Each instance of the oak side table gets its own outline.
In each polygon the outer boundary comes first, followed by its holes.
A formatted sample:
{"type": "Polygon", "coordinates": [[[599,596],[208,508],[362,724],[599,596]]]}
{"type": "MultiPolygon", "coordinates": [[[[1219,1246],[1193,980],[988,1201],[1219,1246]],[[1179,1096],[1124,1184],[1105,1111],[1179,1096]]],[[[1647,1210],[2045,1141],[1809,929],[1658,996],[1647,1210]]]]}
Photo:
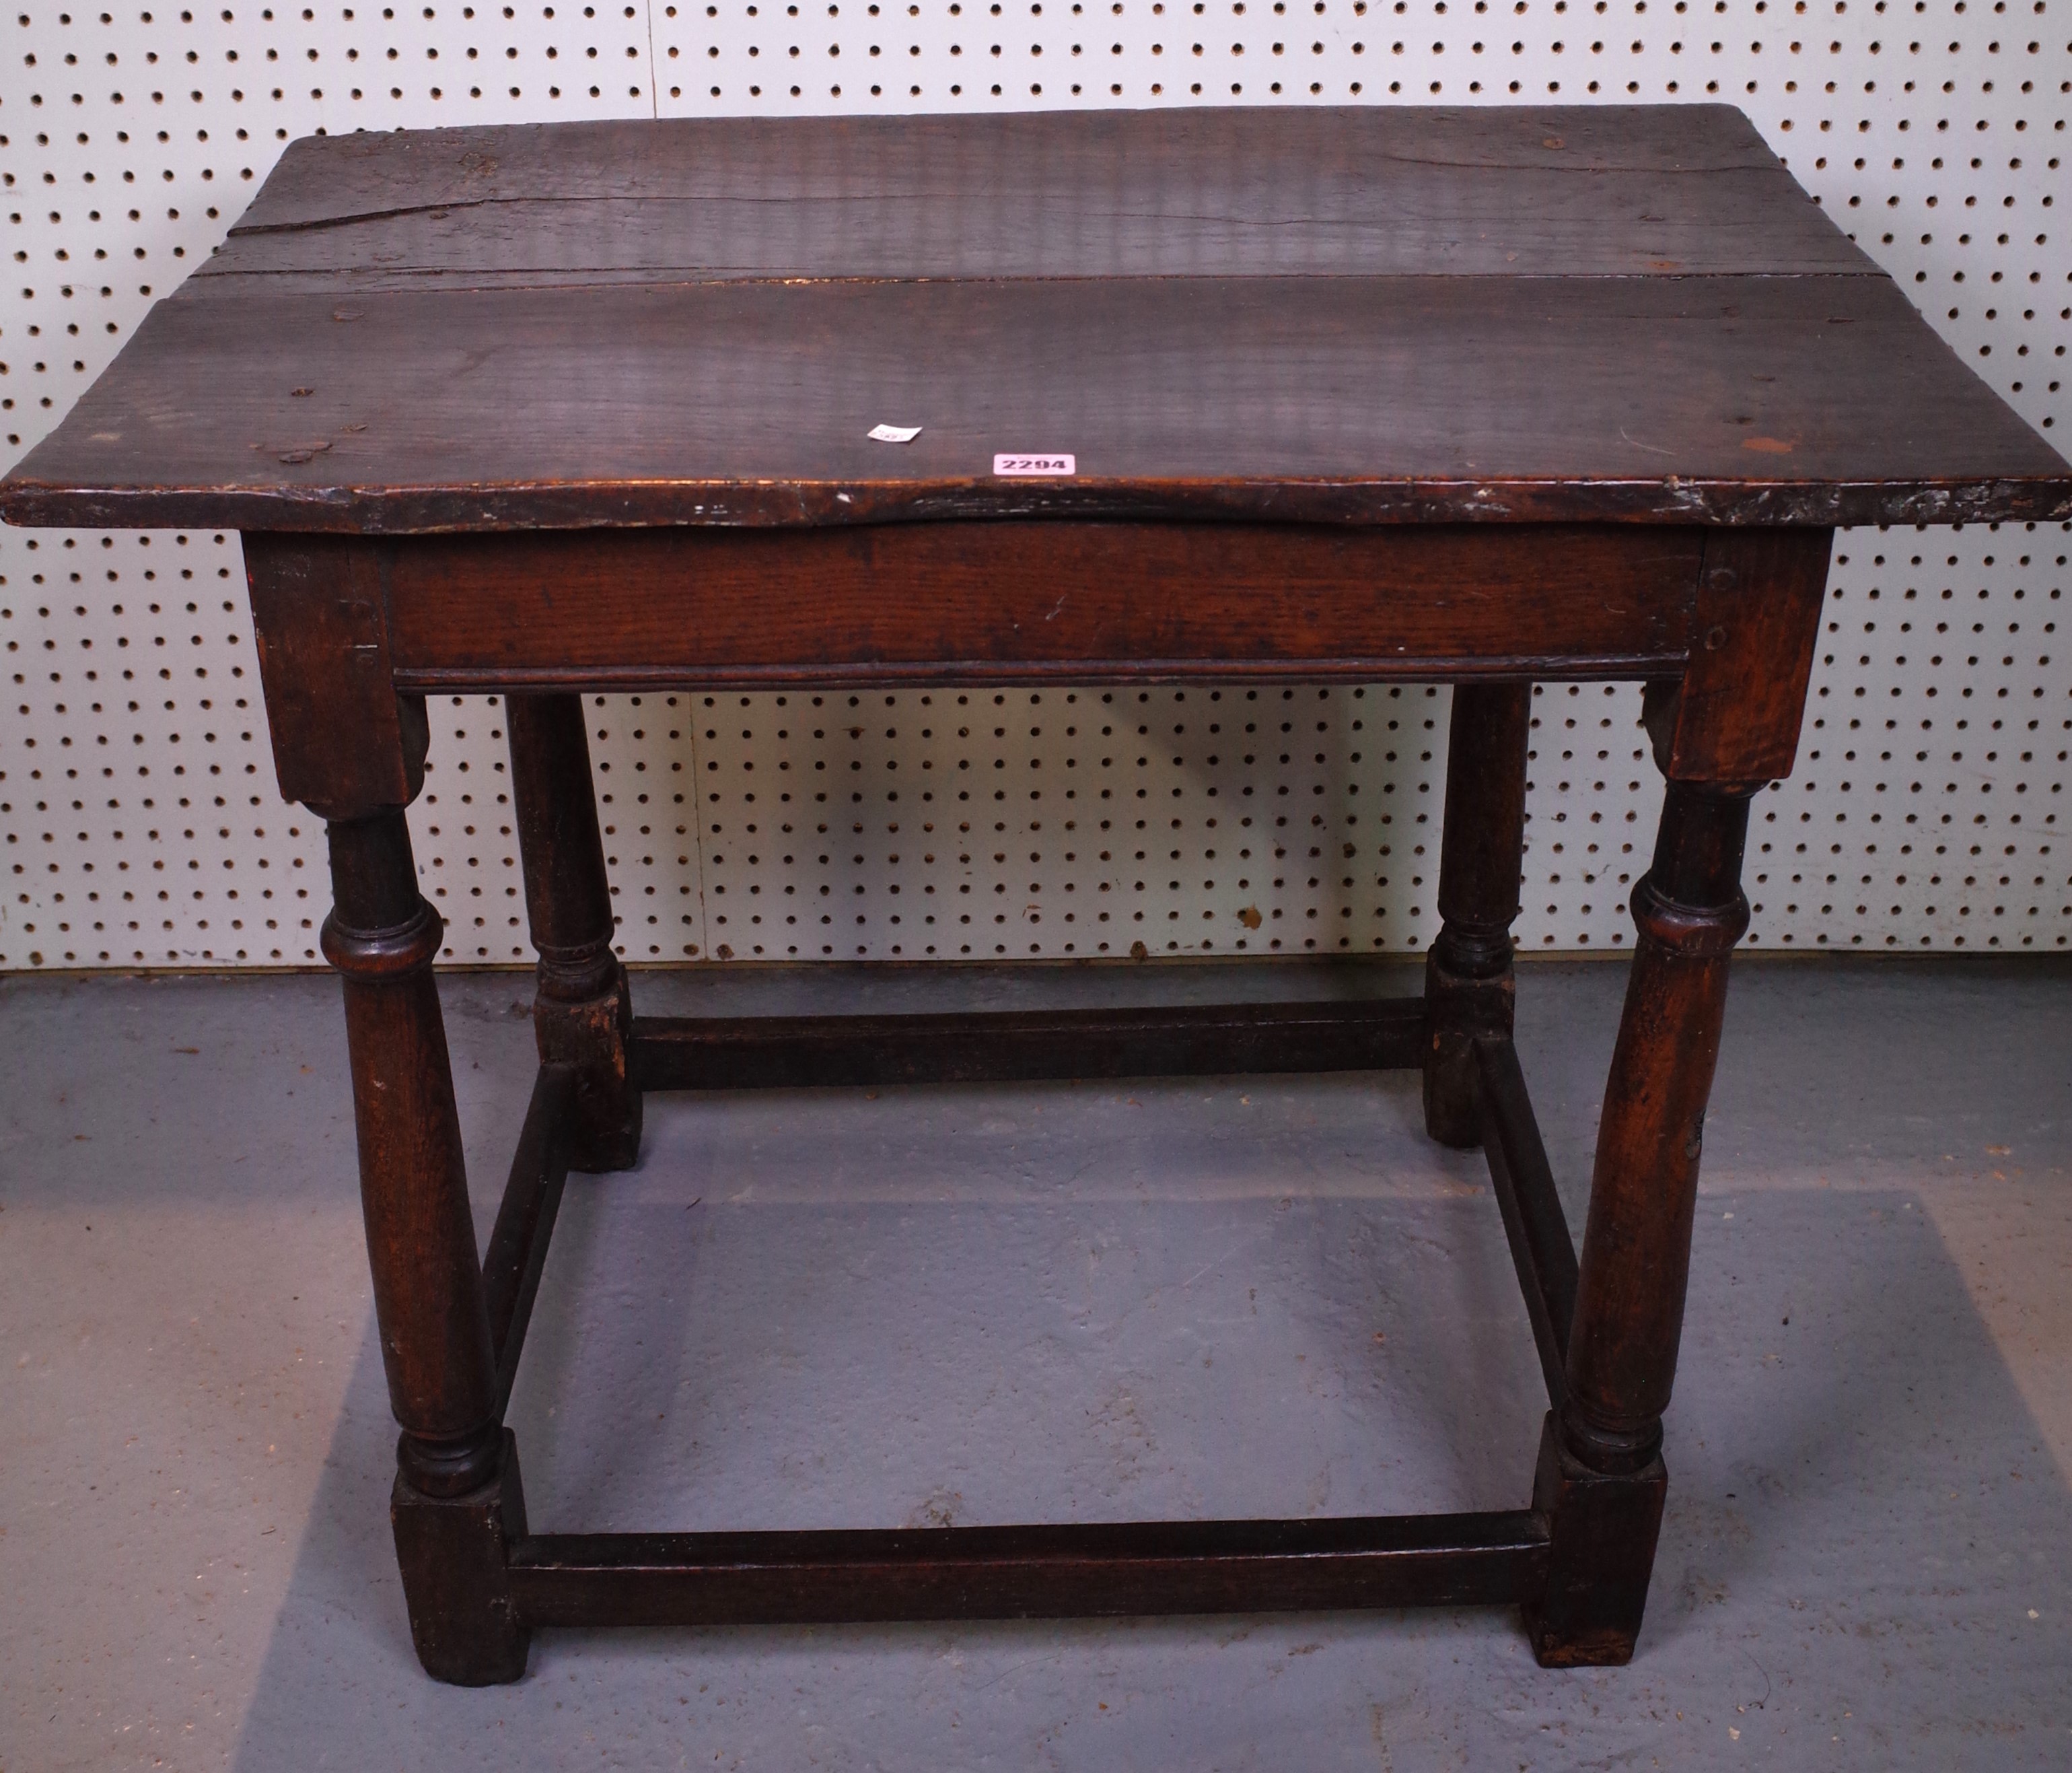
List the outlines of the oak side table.
{"type": "Polygon", "coordinates": [[[1751,794],[1792,767],[1835,525],[2065,520],[2072,470],[1962,364],[1729,107],[1249,109],[546,125],[311,138],[293,143],[221,251],[162,302],[64,422],[0,487],[10,522],[241,531],[280,789],[327,821],[335,895],[323,948],[343,978],[368,1247],[400,1454],[393,1519],[417,1649],[434,1676],[475,1685],[519,1678],[536,1626],[919,1619],[1518,1602],[1543,1663],[1623,1663],[1639,1627],[1666,1490],[1660,1435],[1681,1330],[1700,1149],[1732,948],[1748,919],[1738,878],[1751,794]],[[529,1531],[505,1406],[566,1175],[635,1162],[645,1091],[1388,1068],[1420,1068],[1431,1135],[1486,1151],[1551,1399],[1529,1504],[1513,1512],[1374,1518],[813,1532],[568,1535],[529,1531]],[[1454,696],[1436,940],[1419,999],[1145,1010],[673,1021],[635,1018],[614,939],[580,696],[660,687],[1448,680],[1454,696]],[[1531,682],[1636,679],[1667,793],[1611,1067],[1580,1261],[1563,1218],[1510,1036],[1531,682]],[[429,692],[504,694],[537,986],[538,1078],[487,1255],[478,1256],[433,965],[442,922],[420,895],[403,811],[421,787],[429,692]]]}

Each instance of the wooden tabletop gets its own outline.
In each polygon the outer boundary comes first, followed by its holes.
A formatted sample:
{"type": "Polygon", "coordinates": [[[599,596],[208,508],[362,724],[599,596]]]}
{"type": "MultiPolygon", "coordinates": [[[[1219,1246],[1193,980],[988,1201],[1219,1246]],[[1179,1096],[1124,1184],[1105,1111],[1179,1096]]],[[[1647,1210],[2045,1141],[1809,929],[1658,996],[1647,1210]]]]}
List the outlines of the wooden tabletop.
{"type": "Polygon", "coordinates": [[[1897,288],[1811,203],[1739,112],[1723,105],[1583,108],[1214,109],[959,117],[593,123],[311,137],[293,143],[220,252],[162,302],[63,424],[0,487],[0,514],[17,523],[401,533],[644,524],[784,524],[1061,513],[1363,522],[1573,520],[1809,524],[2060,518],[2072,515],[2072,469],[1940,343],[1897,288]],[[1000,455],[1071,455],[1071,475],[997,475],[1000,455]],[[874,442],[876,426],[921,428],[911,442],[874,442]]]}

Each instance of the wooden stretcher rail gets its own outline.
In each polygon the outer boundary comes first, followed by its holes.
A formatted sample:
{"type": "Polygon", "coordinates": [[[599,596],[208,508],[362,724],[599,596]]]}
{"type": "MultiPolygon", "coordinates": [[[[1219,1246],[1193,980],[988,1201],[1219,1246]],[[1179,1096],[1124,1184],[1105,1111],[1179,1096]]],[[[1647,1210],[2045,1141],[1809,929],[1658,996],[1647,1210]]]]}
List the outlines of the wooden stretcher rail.
{"type": "MultiPolygon", "coordinates": [[[[520,1627],[709,1625],[1221,1613],[1409,1606],[1539,1603],[1548,1585],[1549,1527],[1542,1512],[1514,1511],[1304,1520],[1269,1520],[855,1530],[526,1535],[520,1523],[504,1569],[512,1616],[520,1627]]],[[[962,1014],[635,1020],[631,1058],[639,1087],[715,1088],[1412,1067],[1420,1062],[1428,1026],[1421,999],[962,1014]]],[[[1550,1390],[1558,1405],[1577,1262],[1514,1050],[1507,1039],[1476,1043],[1488,1161],[1550,1390]]],[[[576,1084],[568,1067],[541,1067],[483,1268],[501,1406],[508,1401],[569,1166],[563,1134],[576,1084]]]]}
{"type": "Polygon", "coordinates": [[[849,1531],[530,1536],[512,1545],[508,1573],[512,1606],[525,1626],[661,1625],[1065,1617],[1516,1602],[1536,1598],[1545,1586],[1548,1532],[1541,1516],[1519,1512],[1304,1520],[1174,1522],[849,1531]]]}
{"type": "Polygon", "coordinates": [[[497,1368],[495,1392],[500,1416],[508,1402],[569,1171],[560,1129],[574,1100],[575,1076],[571,1067],[545,1064],[538,1074],[483,1265],[483,1288],[497,1368]]]}
{"type": "Polygon", "coordinates": [[[1408,1068],[1420,1064],[1427,1024],[1422,999],[1407,999],[960,1014],[687,1019],[635,1018],[630,1064],[636,1087],[652,1090],[858,1086],[1408,1068]]]}
{"type": "Polygon", "coordinates": [[[1481,1080],[1484,1149],[1541,1362],[1552,1407],[1559,1409],[1566,1395],[1566,1360],[1577,1289],[1578,1261],[1514,1046],[1508,1039],[1478,1040],[1474,1051],[1481,1080]]]}

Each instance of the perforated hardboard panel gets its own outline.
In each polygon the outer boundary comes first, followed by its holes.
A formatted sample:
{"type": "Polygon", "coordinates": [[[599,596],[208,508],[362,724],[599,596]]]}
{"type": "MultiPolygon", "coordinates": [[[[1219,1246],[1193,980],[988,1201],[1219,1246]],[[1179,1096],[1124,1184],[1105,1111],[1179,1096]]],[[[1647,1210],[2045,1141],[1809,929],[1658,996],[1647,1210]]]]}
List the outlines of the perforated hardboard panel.
{"type": "MultiPolygon", "coordinates": [[[[2072,10],[2065,0],[1070,0],[227,7],[61,10],[38,1],[0,26],[0,179],[10,274],[0,294],[0,463],[11,463],[60,418],[149,307],[220,241],[288,138],[307,132],[567,117],[1278,104],[1732,100],[1966,359],[2053,441],[2064,418],[2072,265],[2060,196],[2072,92],[2072,10]]],[[[1373,688],[610,697],[590,705],[623,952],[633,961],[1416,951],[1431,938],[1448,693],[1373,688]]],[[[317,823],[276,796],[234,536],[1,531],[0,968],[312,964],[326,891],[317,823]]],[[[1843,533],[1799,769],[1758,800],[1747,878],[1758,946],[2058,948],[2072,937],[2072,875],[2060,826],[2072,725],[2072,664],[2055,639],[2072,536],[2058,528],[1843,533]]],[[[1546,950],[1618,948],[1660,798],[1631,686],[1557,686],[1536,695],[1522,945],[1546,950]]],[[[487,699],[435,702],[434,759],[413,822],[427,891],[449,919],[447,958],[482,965],[528,959],[498,703],[487,699]]]]}

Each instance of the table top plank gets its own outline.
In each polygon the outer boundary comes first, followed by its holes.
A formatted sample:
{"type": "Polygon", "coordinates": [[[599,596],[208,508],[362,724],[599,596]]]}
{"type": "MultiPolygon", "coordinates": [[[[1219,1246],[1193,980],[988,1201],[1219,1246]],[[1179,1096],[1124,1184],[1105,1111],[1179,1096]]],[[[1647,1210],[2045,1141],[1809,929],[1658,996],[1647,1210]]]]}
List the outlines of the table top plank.
{"type": "Polygon", "coordinates": [[[598,122],[540,129],[482,128],[307,138],[292,145],[257,200],[200,275],[339,291],[386,287],[800,278],[1072,278],[1128,276],[1879,274],[1873,263],[1819,213],[1739,111],[1708,105],[1612,113],[1599,109],[1122,112],[956,117],[598,122]]]}
{"type": "Polygon", "coordinates": [[[156,307],[112,367],[0,489],[0,513],[17,522],[384,533],[649,524],[800,524],[1054,515],[1347,522],[1586,521],[1815,524],[2063,518],[2072,514],[2072,469],[1979,380],[1791,181],[1737,113],[1711,107],[1203,112],[1027,118],[532,126],[350,137],[295,145],[215,265],[156,307]],[[1070,478],[996,477],[995,455],[1071,454],[1070,478]],[[910,445],[871,442],[876,424],[922,426],[910,445]],[[1641,263],[1656,245],[1688,256],[1641,263]]]}

